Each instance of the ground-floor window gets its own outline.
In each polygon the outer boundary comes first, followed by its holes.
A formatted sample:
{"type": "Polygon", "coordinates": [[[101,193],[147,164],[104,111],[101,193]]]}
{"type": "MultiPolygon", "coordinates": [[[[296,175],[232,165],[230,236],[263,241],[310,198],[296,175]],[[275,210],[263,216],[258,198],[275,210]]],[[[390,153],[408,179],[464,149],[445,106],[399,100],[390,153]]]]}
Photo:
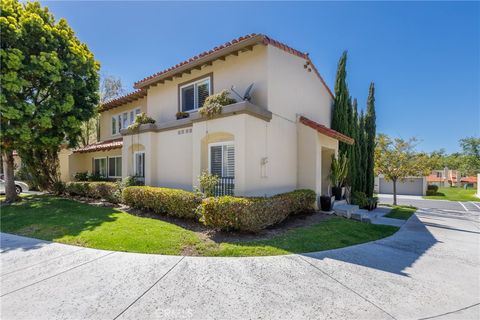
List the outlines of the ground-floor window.
{"type": "Polygon", "coordinates": [[[120,178],[122,175],[122,158],[121,156],[117,156],[115,157],[109,157],[108,160],[108,176],[111,178],[120,178]]]}
{"type": "Polygon", "coordinates": [[[145,177],[145,152],[135,152],[134,155],[134,175],[137,177],[145,177]]]}
{"type": "Polygon", "coordinates": [[[234,178],[235,172],[235,168],[234,164],[235,160],[235,151],[233,142],[222,142],[220,143],[213,143],[209,145],[209,165],[210,173],[216,175],[220,177],[229,178],[234,178]]]}
{"type": "Polygon", "coordinates": [[[93,172],[98,175],[105,177],[107,176],[107,158],[105,157],[101,158],[94,158],[93,164],[94,164],[93,168],[93,172]]]}

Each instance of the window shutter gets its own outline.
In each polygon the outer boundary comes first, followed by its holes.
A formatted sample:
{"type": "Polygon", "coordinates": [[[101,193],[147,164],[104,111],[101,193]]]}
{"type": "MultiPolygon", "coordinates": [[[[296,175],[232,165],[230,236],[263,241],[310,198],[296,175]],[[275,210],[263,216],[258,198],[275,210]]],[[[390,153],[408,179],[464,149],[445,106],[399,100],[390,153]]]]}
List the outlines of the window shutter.
{"type": "Polygon", "coordinates": [[[193,110],[195,108],[194,103],[194,85],[193,85],[183,88],[182,89],[182,111],[186,112],[187,111],[193,110]]]}
{"type": "Polygon", "coordinates": [[[203,105],[206,99],[210,94],[209,86],[209,82],[206,82],[198,84],[197,88],[198,96],[198,104],[197,108],[199,108],[203,107],[203,105]]]}
{"type": "Polygon", "coordinates": [[[222,146],[211,146],[211,150],[210,159],[211,162],[210,167],[210,172],[212,175],[216,175],[220,177],[222,176],[222,146]]]}
{"type": "Polygon", "coordinates": [[[232,177],[232,179],[235,175],[235,172],[234,167],[235,169],[234,161],[235,163],[235,158],[234,145],[225,145],[224,148],[224,177],[232,177]]]}
{"type": "Polygon", "coordinates": [[[115,135],[117,131],[116,117],[114,117],[116,116],[112,117],[112,134],[115,135]]]}

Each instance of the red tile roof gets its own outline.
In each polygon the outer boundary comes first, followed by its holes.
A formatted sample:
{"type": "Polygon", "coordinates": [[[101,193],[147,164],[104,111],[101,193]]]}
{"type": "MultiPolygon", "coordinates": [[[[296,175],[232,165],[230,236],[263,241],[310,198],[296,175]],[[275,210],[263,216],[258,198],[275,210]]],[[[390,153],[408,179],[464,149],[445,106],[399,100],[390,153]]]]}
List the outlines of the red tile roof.
{"type": "Polygon", "coordinates": [[[461,182],[472,183],[476,183],[477,181],[477,177],[475,176],[469,176],[467,177],[463,177],[461,178],[461,182]]]}
{"type": "Polygon", "coordinates": [[[143,89],[140,89],[122,96],[111,100],[101,105],[100,109],[99,107],[99,112],[107,111],[108,110],[124,104],[130,102],[140,99],[147,95],[147,91],[143,89]]]}
{"type": "Polygon", "coordinates": [[[325,135],[335,139],[351,145],[354,144],[354,139],[343,134],[318,123],[305,117],[301,116],[299,120],[300,122],[309,127],[325,135]]]}
{"type": "Polygon", "coordinates": [[[444,180],[440,177],[435,176],[437,175],[430,175],[426,177],[427,182],[441,182],[444,180]]]}
{"type": "Polygon", "coordinates": [[[100,151],[106,151],[114,149],[122,148],[123,144],[123,138],[118,138],[116,139],[115,139],[103,141],[88,145],[84,147],[76,149],[72,152],[77,153],[84,153],[100,151]]]}
{"type": "Polygon", "coordinates": [[[201,61],[204,62],[218,58],[218,54],[223,52],[228,53],[228,50],[235,49],[241,49],[255,44],[262,43],[265,45],[271,45],[292,54],[307,60],[308,63],[319,78],[333,99],[333,94],[310,59],[308,53],[304,53],[288,46],[265,35],[252,33],[252,34],[237,38],[225,43],[210,50],[201,53],[177,64],[171,67],[151,75],[133,84],[137,88],[142,88],[161,80],[168,72],[169,76],[173,72],[182,70],[176,70],[201,61]]]}

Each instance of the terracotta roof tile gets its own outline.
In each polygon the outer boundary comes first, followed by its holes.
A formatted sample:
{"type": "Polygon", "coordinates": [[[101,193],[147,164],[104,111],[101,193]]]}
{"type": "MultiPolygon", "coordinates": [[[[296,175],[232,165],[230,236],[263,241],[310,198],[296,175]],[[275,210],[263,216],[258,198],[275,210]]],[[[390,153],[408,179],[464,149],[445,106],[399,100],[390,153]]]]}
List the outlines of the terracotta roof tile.
{"type": "Polygon", "coordinates": [[[123,144],[123,138],[118,138],[116,139],[115,139],[103,141],[88,145],[84,147],[76,149],[72,152],[77,153],[84,153],[100,151],[106,151],[114,149],[122,148],[123,144]]]}
{"type": "Polygon", "coordinates": [[[103,112],[129,102],[131,102],[142,98],[147,95],[147,90],[141,89],[139,89],[127,94],[111,100],[101,105],[100,109],[99,107],[99,112],[103,112]]]}
{"type": "Polygon", "coordinates": [[[351,145],[354,144],[354,139],[343,134],[318,123],[305,117],[301,116],[299,120],[300,122],[309,127],[323,134],[335,139],[351,145]]]}

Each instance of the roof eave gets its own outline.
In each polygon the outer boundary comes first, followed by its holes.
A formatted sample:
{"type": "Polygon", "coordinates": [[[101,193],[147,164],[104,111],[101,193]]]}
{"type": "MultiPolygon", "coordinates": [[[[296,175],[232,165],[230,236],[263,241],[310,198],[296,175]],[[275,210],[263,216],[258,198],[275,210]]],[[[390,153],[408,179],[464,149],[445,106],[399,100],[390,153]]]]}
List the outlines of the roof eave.
{"type": "Polygon", "coordinates": [[[252,37],[233,44],[227,47],[218,50],[180,66],[157,76],[154,76],[150,79],[138,82],[134,84],[134,88],[139,89],[145,88],[160,81],[186,71],[195,67],[201,66],[237,51],[241,50],[249,46],[252,46],[258,44],[262,44],[266,45],[263,35],[256,35],[252,37]]]}

